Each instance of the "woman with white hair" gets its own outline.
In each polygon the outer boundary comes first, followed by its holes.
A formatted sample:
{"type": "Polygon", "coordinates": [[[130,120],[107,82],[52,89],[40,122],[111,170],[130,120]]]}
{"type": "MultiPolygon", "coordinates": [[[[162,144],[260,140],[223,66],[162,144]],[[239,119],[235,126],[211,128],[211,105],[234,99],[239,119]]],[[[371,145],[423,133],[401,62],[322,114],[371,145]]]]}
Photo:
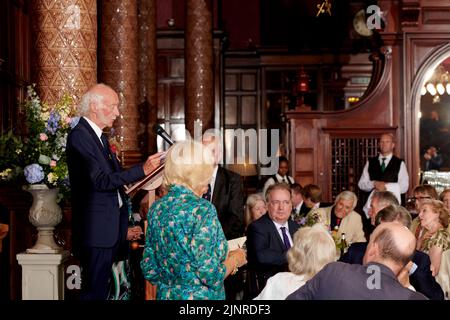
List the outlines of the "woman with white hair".
{"type": "Polygon", "coordinates": [[[227,242],[213,204],[201,197],[207,190],[214,168],[214,161],[212,152],[201,144],[195,141],[183,141],[175,144],[168,150],[164,173],[164,182],[168,189],[168,193],[160,199],[153,203],[148,213],[148,226],[146,234],[146,242],[141,265],[145,279],[157,286],[157,299],[180,300],[186,300],[225,299],[224,280],[229,274],[235,274],[238,268],[246,263],[246,255],[244,249],[237,249],[229,252],[227,242]]]}
{"type": "Polygon", "coordinates": [[[254,300],[282,300],[302,286],[326,265],[331,262],[335,261],[335,244],[332,238],[323,225],[317,224],[312,227],[305,227],[300,229],[294,234],[293,245],[287,252],[287,258],[290,272],[280,272],[269,278],[263,290],[254,300]]]}
{"type": "Polygon", "coordinates": [[[315,223],[320,223],[326,226],[333,234],[335,241],[340,241],[342,233],[345,233],[347,243],[366,242],[364,234],[362,221],[360,216],[357,212],[353,211],[357,204],[357,197],[352,191],[342,191],[336,198],[334,206],[315,209],[308,213],[307,220],[309,225],[313,225],[315,223]]]}

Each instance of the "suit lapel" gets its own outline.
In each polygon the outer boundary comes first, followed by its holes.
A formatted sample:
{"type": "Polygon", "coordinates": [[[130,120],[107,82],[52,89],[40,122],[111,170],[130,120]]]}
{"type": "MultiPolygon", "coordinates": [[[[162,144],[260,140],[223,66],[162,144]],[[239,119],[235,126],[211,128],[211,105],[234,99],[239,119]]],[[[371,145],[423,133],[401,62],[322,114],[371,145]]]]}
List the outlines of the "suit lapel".
{"type": "Polygon", "coordinates": [[[288,220],[289,232],[291,236],[292,242],[293,240],[294,236],[295,232],[299,229],[295,227],[298,225],[294,222],[290,220],[288,220]]]}
{"type": "Polygon", "coordinates": [[[80,125],[84,126],[84,127],[88,132],[91,136],[93,140],[96,144],[98,146],[99,150],[104,157],[107,162],[111,164],[109,157],[105,149],[100,141],[100,140],[93,129],[86,120],[82,117],[80,117],[79,124],[80,125]]]}
{"type": "Polygon", "coordinates": [[[283,251],[285,247],[282,239],[277,229],[277,228],[273,222],[270,218],[267,213],[263,216],[266,216],[267,221],[270,231],[271,229],[272,236],[278,240],[277,242],[279,246],[283,251]]]}

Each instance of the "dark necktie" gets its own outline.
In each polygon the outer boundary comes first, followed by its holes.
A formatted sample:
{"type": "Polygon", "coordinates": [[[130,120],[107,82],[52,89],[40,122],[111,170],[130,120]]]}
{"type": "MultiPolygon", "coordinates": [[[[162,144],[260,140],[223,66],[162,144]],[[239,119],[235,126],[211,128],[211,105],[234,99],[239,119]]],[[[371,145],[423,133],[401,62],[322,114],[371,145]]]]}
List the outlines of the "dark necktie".
{"type": "Polygon", "coordinates": [[[386,158],[382,158],[381,170],[384,174],[385,168],[386,170],[386,166],[385,162],[386,158]]]}
{"type": "Polygon", "coordinates": [[[287,184],[286,178],[283,177],[282,182],[283,183],[287,184]]]}
{"type": "Polygon", "coordinates": [[[283,239],[284,245],[286,250],[288,250],[291,246],[289,239],[286,232],[286,227],[280,227],[280,228],[282,232],[283,239]]]}
{"type": "Polygon", "coordinates": [[[102,133],[100,139],[101,137],[101,139],[105,153],[106,153],[108,156],[110,152],[109,151],[109,142],[106,136],[106,134],[102,133]]]}
{"type": "Polygon", "coordinates": [[[211,201],[211,186],[212,185],[208,184],[208,188],[207,192],[202,195],[202,198],[207,200],[210,201],[211,201]]]}

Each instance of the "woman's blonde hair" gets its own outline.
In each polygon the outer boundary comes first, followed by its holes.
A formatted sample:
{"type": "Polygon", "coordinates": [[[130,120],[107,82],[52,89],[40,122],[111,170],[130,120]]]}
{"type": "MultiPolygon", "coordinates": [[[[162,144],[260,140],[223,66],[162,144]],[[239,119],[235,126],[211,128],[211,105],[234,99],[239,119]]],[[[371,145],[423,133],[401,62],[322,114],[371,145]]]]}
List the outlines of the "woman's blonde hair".
{"type": "Polygon", "coordinates": [[[211,179],[214,169],[214,158],[211,150],[195,140],[188,140],[175,143],[168,151],[164,171],[164,183],[167,187],[173,184],[177,185],[181,185],[188,188],[198,195],[207,186],[211,179]]]}
{"type": "Polygon", "coordinates": [[[246,227],[252,222],[253,222],[251,211],[258,201],[263,201],[265,204],[266,202],[263,196],[259,193],[255,193],[248,196],[245,206],[244,219],[244,224],[246,227]]]}
{"type": "Polygon", "coordinates": [[[435,213],[437,213],[439,217],[439,221],[444,228],[447,228],[449,224],[449,211],[443,202],[439,200],[430,199],[426,199],[428,200],[424,200],[421,204],[420,209],[425,205],[429,205],[435,213]]]}
{"type": "Polygon", "coordinates": [[[300,229],[294,234],[293,245],[287,252],[287,258],[289,266],[289,270],[293,273],[299,275],[303,275],[308,279],[312,277],[324,267],[328,263],[335,261],[336,257],[336,248],[334,240],[322,224],[316,224],[311,227],[304,227],[300,229]]]}

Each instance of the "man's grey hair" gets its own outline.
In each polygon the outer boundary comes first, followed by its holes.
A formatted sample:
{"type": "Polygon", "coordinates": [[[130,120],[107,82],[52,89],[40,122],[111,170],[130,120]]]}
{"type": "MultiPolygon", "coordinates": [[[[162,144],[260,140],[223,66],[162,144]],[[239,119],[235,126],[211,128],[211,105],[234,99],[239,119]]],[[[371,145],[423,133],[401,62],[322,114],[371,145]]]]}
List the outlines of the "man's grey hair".
{"type": "Polygon", "coordinates": [[[372,199],[377,198],[378,200],[378,204],[382,206],[386,207],[390,205],[398,206],[400,204],[397,198],[392,192],[388,191],[375,191],[372,197],[372,199]]]}
{"type": "Polygon", "coordinates": [[[341,199],[344,200],[352,200],[352,212],[355,208],[358,200],[356,194],[351,191],[347,190],[345,190],[338,194],[338,195],[335,200],[335,204],[337,204],[341,199]]]}

